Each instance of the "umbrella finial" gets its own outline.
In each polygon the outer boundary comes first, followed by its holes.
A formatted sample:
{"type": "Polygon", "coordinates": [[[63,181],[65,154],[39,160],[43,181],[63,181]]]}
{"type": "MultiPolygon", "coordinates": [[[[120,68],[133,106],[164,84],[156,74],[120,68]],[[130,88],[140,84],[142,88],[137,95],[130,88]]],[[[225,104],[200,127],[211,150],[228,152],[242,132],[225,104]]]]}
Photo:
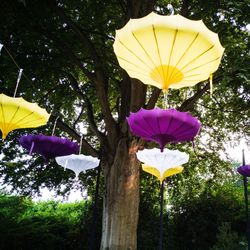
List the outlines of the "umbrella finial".
{"type": "Polygon", "coordinates": [[[59,117],[58,115],[55,120],[52,132],[51,136],[54,136],[55,131],[57,123],[57,121],[59,117]]]}
{"type": "Polygon", "coordinates": [[[23,71],[24,70],[20,68],[19,71],[17,80],[15,89],[13,97],[17,96],[16,95],[19,83],[20,82],[23,71]]]}

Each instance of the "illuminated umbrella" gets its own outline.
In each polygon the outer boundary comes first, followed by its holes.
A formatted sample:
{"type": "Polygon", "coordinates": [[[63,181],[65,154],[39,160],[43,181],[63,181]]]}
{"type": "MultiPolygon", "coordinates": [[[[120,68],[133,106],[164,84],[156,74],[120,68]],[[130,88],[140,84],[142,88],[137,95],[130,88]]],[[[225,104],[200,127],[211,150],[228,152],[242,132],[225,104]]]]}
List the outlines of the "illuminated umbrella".
{"type": "Polygon", "coordinates": [[[189,155],[183,152],[176,150],[170,150],[166,149],[162,152],[158,149],[154,148],[152,149],[145,149],[141,151],[137,152],[137,157],[140,161],[144,163],[142,166],[143,170],[150,173],[155,176],[159,179],[161,183],[160,198],[160,228],[159,245],[159,249],[161,250],[163,246],[162,247],[163,237],[163,203],[164,183],[164,179],[169,176],[182,172],[183,168],[180,165],[187,163],[189,159],[189,155]]]}
{"type": "Polygon", "coordinates": [[[247,177],[250,177],[250,165],[246,165],[245,160],[244,149],[242,152],[242,163],[243,165],[237,168],[237,171],[242,175],[243,175],[244,190],[245,202],[246,217],[247,227],[247,234],[248,246],[248,250],[250,250],[250,223],[249,219],[248,204],[248,186],[247,181],[248,183],[247,177]]]}
{"type": "Polygon", "coordinates": [[[96,158],[91,156],[87,156],[80,154],[81,155],[72,154],[70,155],[63,156],[57,157],[55,158],[57,163],[63,167],[74,171],[76,175],[77,178],[80,172],[84,172],[89,169],[92,169],[98,167],[100,160],[99,160],[96,158]]]}
{"type": "Polygon", "coordinates": [[[36,104],[25,101],[22,97],[17,98],[11,97],[0,93],[0,129],[2,132],[2,138],[5,139],[9,132],[16,129],[27,128],[33,128],[41,126],[46,124],[48,120],[50,115],[46,111],[46,110],[41,108],[36,104]]]}
{"type": "Polygon", "coordinates": [[[65,138],[61,138],[56,136],[36,135],[24,135],[19,139],[19,143],[26,149],[29,151],[29,154],[36,153],[41,154],[44,158],[46,162],[50,159],[54,158],[58,156],[70,155],[71,154],[78,153],[79,151],[79,145],[76,143],[69,140],[65,138]]]}
{"type": "Polygon", "coordinates": [[[138,112],[134,113],[131,112],[127,120],[131,130],[134,134],[146,140],[158,142],[162,151],[164,147],[167,143],[174,143],[188,141],[193,141],[195,136],[198,134],[201,125],[198,119],[194,117],[190,114],[186,112],[182,112],[172,109],[164,110],[156,107],[155,109],[148,110],[141,108],[138,112]]]}
{"type": "Polygon", "coordinates": [[[217,34],[209,30],[201,20],[197,21],[191,20],[179,15],[166,16],[158,15],[153,12],[142,18],[132,19],[121,29],[116,31],[114,50],[118,59],[120,66],[125,69],[132,78],[136,78],[147,84],[155,86],[166,91],[169,88],[180,88],[194,85],[209,78],[210,75],[218,69],[224,49],[221,45],[217,34]]]}

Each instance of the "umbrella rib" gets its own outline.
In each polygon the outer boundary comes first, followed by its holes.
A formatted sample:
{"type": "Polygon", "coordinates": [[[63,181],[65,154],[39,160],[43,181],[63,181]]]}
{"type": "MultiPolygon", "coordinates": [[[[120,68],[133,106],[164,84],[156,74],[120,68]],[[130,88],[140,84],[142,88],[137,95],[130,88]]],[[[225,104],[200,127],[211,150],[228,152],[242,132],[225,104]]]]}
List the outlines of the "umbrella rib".
{"type": "Polygon", "coordinates": [[[178,31],[178,27],[175,31],[174,36],[172,43],[171,50],[170,51],[168,63],[167,74],[167,80],[166,78],[167,82],[170,78],[169,75],[169,67],[173,51],[175,42],[176,40],[177,35],[178,31]]]}
{"type": "Polygon", "coordinates": [[[158,41],[156,34],[156,31],[154,25],[152,25],[154,36],[155,41],[156,43],[157,51],[161,66],[163,77],[163,82],[165,79],[165,74],[162,62],[162,59],[160,53],[158,41]]]}
{"type": "Polygon", "coordinates": [[[144,61],[139,57],[131,50],[124,44],[119,40],[120,44],[121,44],[132,54],[140,61],[145,65],[151,70],[152,70],[150,66],[145,63],[145,61],[144,61]]]}
{"type": "Polygon", "coordinates": [[[216,45],[214,44],[211,46],[206,50],[190,61],[179,70],[181,71],[189,65],[195,61],[209,51],[216,45]]]}
{"type": "Polygon", "coordinates": [[[203,64],[189,70],[185,72],[184,73],[184,74],[194,70],[196,69],[204,66],[211,63],[212,62],[217,61],[217,60],[221,58],[219,57],[217,57],[217,58],[203,64]]]}
{"type": "Polygon", "coordinates": [[[172,122],[173,118],[173,115],[172,117],[171,115],[170,120],[168,124],[168,126],[164,133],[165,134],[169,134],[167,132],[172,122]]]}
{"type": "Polygon", "coordinates": [[[31,121],[29,121],[21,124],[23,127],[24,125],[27,126],[27,124],[32,123],[33,123],[42,119],[44,118],[42,117],[39,118],[31,121]]]}
{"type": "MultiPolygon", "coordinates": [[[[148,137],[149,136],[152,134],[150,130],[149,132],[146,128],[145,130],[145,127],[140,126],[140,123],[139,125],[140,129],[144,129],[143,130],[147,135],[148,133],[148,137]]],[[[151,125],[150,128],[152,129],[151,125]]],[[[143,119],[145,122],[144,118],[143,119]]],[[[135,124],[137,125],[136,122],[135,124]]],[[[147,124],[148,124],[148,123],[147,122],[147,124]]]]}
{"type": "Polygon", "coordinates": [[[183,58],[192,46],[193,45],[195,41],[198,37],[200,33],[198,32],[192,41],[186,49],[182,55],[179,59],[175,66],[176,69],[178,65],[183,58]]]}
{"type": "MultiPolygon", "coordinates": [[[[170,78],[172,77],[173,72],[175,68],[177,68],[178,65],[183,58],[192,46],[198,37],[200,33],[199,32],[197,33],[196,34],[194,38],[185,50],[184,52],[175,65],[171,73],[170,78]]],[[[176,75],[176,76],[181,74],[183,72],[179,71],[176,75]]]]}
{"type": "MultiPolygon", "coordinates": [[[[158,73],[161,79],[161,75],[158,69],[157,68],[157,67],[152,59],[148,53],[140,42],[139,40],[134,33],[133,31],[132,34],[135,39],[140,46],[141,47],[148,58],[157,70],[158,73]]],[[[152,70],[150,67],[151,71],[152,71],[152,70]]]]}
{"type": "MultiPolygon", "coordinates": [[[[8,127],[7,125],[6,130],[9,128],[11,123],[14,118],[20,107],[21,106],[18,106],[12,117],[8,123],[8,127]]],[[[14,123],[14,125],[15,125],[15,124],[14,123]]]]}
{"type": "MultiPolygon", "coordinates": [[[[23,117],[17,121],[16,120],[15,124],[19,124],[18,123],[26,118],[34,113],[34,111],[33,111],[27,115],[24,117],[23,117]]],[[[41,118],[40,117],[40,119],[41,119],[41,118]]],[[[28,121],[28,123],[29,123],[29,122],[28,121]]],[[[25,124],[25,123],[24,122],[24,124],[25,124]]],[[[22,125],[23,127],[23,124],[22,125]]]]}
{"type": "MultiPolygon", "coordinates": [[[[144,69],[135,64],[130,61],[129,61],[124,58],[118,56],[119,59],[125,61],[130,64],[137,68],[142,69],[140,70],[144,71],[144,69]]],[[[144,74],[142,73],[141,72],[129,69],[126,70],[135,71],[133,72],[144,74]]],[[[145,76],[148,76],[146,73],[145,76]]]]}
{"type": "MultiPolygon", "coordinates": [[[[144,116],[142,116],[142,118],[146,124],[150,127],[153,132],[154,130],[154,128],[147,122],[148,121],[144,119],[144,116]]],[[[150,133],[151,135],[153,134],[151,133],[150,133]]]]}

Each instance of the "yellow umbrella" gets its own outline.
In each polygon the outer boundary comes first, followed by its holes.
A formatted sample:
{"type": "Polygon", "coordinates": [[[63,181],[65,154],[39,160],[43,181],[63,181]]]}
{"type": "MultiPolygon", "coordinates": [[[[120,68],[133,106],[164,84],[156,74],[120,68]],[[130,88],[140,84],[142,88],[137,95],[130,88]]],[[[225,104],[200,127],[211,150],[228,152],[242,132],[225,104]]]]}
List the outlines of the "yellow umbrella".
{"type": "Polygon", "coordinates": [[[28,102],[24,100],[24,99],[20,97],[18,98],[10,97],[4,94],[0,94],[0,128],[2,132],[2,138],[5,139],[9,132],[15,129],[28,128],[32,128],[41,126],[46,124],[48,120],[50,115],[46,111],[45,109],[40,108],[37,104],[28,102]]]}
{"type": "Polygon", "coordinates": [[[132,78],[136,78],[147,84],[155,86],[166,91],[170,88],[179,88],[192,86],[211,77],[213,72],[217,70],[219,66],[224,49],[221,45],[217,34],[209,30],[201,20],[197,21],[190,20],[179,15],[165,16],[159,15],[152,12],[148,15],[142,18],[132,19],[121,29],[116,31],[116,36],[114,46],[114,50],[117,56],[120,66],[125,69],[132,78]]]}
{"type": "Polygon", "coordinates": [[[174,167],[166,170],[163,174],[162,176],[160,172],[160,171],[155,168],[155,167],[144,164],[142,164],[142,168],[144,171],[149,173],[157,177],[161,183],[168,177],[182,172],[183,171],[183,167],[179,166],[174,167]]]}

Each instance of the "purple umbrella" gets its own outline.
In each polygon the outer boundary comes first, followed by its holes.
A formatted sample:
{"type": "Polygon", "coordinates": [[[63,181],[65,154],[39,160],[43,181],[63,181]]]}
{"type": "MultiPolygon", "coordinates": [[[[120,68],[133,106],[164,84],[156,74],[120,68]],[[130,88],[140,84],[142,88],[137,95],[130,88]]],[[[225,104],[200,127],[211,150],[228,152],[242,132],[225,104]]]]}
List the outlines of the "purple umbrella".
{"type": "Polygon", "coordinates": [[[241,166],[237,168],[238,173],[239,173],[244,176],[249,177],[250,177],[250,165],[244,165],[242,166],[241,166]]]}
{"type": "Polygon", "coordinates": [[[26,149],[29,150],[29,154],[36,153],[40,154],[44,157],[46,162],[50,159],[59,156],[61,156],[73,154],[77,154],[79,151],[79,146],[78,144],[67,139],[54,136],[38,135],[24,135],[19,139],[19,143],[26,149]]]}
{"type": "Polygon", "coordinates": [[[193,141],[195,136],[198,134],[201,125],[198,119],[194,117],[190,114],[186,112],[182,112],[172,109],[164,110],[156,107],[155,109],[148,110],[141,108],[138,112],[134,113],[130,113],[130,115],[127,119],[129,125],[132,132],[136,135],[143,138],[144,140],[155,141],[159,144],[162,152],[164,147],[167,143],[174,143],[188,141],[193,141]]]}

